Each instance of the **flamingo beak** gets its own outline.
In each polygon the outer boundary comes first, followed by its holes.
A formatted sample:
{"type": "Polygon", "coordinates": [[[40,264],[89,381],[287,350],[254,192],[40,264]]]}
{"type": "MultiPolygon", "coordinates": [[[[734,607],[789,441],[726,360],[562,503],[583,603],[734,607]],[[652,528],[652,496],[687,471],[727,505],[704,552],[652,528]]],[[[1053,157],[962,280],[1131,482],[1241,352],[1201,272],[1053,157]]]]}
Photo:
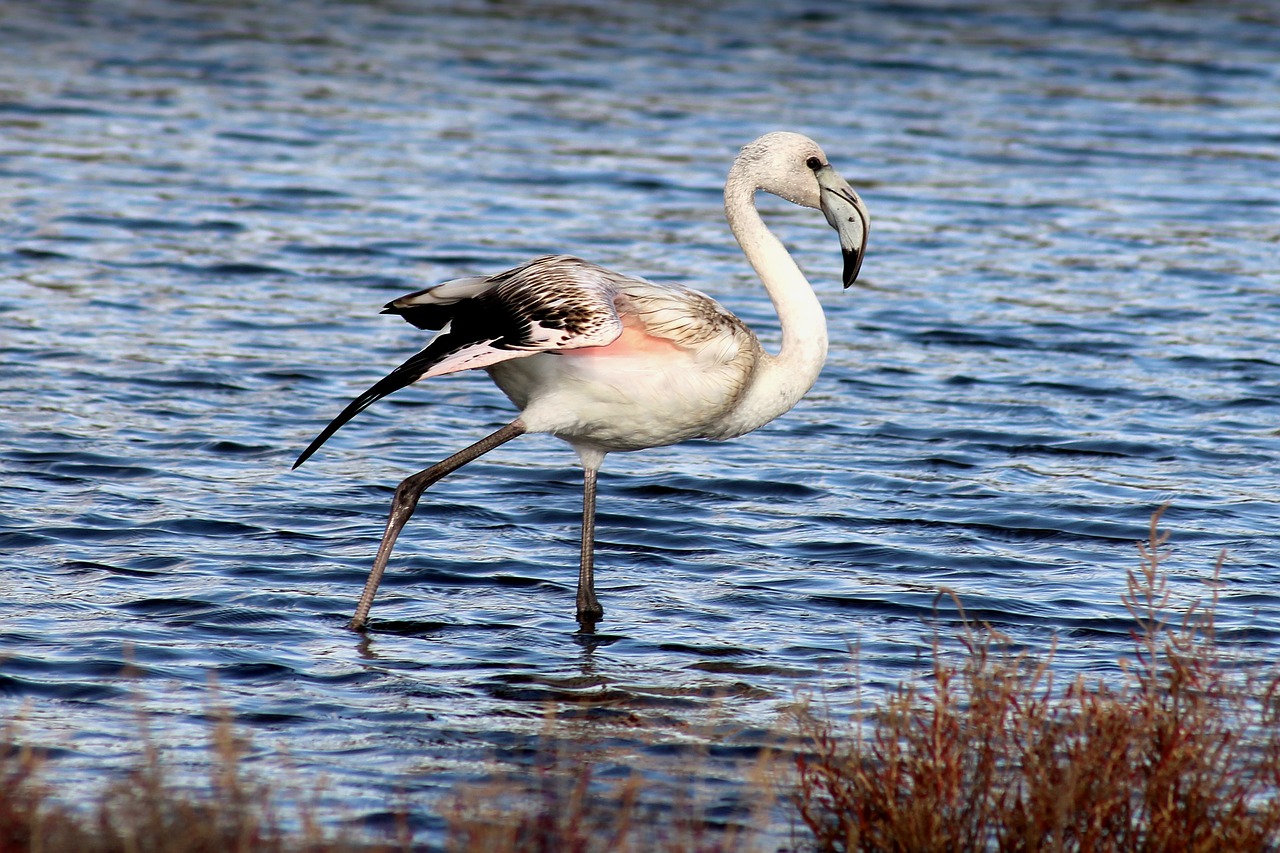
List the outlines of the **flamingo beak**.
{"type": "Polygon", "coordinates": [[[820,189],[819,201],[821,210],[829,223],[838,233],[844,262],[843,283],[846,289],[854,283],[858,276],[865,254],[870,222],[869,212],[859,196],[839,174],[828,164],[814,170],[820,189]]]}

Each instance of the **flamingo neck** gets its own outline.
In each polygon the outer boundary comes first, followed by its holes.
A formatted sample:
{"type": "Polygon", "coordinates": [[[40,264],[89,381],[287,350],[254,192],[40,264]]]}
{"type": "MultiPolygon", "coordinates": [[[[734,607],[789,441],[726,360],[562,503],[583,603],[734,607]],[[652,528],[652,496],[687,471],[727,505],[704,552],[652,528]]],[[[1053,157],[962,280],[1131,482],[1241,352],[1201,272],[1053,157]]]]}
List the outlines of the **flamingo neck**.
{"type": "Polygon", "coordinates": [[[741,163],[735,163],[725,187],[725,211],[730,228],[745,255],[767,291],[778,315],[782,333],[782,344],[776,356],[765,353],[738,408],[744,417],[760,420],[748,429],[754,429],[790,409],[814,384],[825,361],[828,348],[828,336],[824,312],[811,286],[785,247],[763,222],[753,199],[760,185],[741,163]]]}

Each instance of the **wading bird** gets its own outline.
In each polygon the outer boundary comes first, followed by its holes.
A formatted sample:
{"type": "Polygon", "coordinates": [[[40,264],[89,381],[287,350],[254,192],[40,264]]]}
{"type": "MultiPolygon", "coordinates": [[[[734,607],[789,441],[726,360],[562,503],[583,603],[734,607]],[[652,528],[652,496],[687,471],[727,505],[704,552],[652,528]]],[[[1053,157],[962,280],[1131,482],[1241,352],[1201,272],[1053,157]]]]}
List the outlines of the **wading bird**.
{"type": "Polygon", "coordinates": [[[385,532],[349,628],[362,630],[395,541],[426,488],[479,456],[525,433],[548,433],[567,442],[577,453],[585,473],[577,619],[586,633],[604,616],[594,590],[593,559],[597,474],[607,452],[637,450],[697,439],[725,440],[751,432],[791,409],[814,384],[829,348],[825,317],[814,291],[783,245],[765,225],[755,205],[755,193],[763,190],[800,206],[821,210],[841,239],[844,287],[856,280],[864,255],[869,227],[868,210],[814,141],[795,133],[775,131],[745,145],[732,165],[724,189],[725,213],[733,235],[770,296],[779,318],[783,338],[777,355],[770,355],[740,319],[701,292],[632,278],[567,255],[545,256],[496,275],[452,280],[393,300],[383,310],[436,334],[428,345],[350,403],[300,454],[294,469],[312,455],[335,431],[375,401],[417,380],[482,367],[521,414],[491,435],[403,481],[396,490],[385,532]]]}

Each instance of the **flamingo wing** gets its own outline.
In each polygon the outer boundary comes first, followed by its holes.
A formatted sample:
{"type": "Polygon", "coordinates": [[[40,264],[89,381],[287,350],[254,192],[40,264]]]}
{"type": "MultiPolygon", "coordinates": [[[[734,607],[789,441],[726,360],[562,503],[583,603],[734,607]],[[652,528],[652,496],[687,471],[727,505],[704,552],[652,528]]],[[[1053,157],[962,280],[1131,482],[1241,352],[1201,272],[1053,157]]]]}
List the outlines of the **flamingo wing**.
{"type": "Polygon", "coordinates": [[[298,467],[341,427],[378,399],[424,378],[493,365],[502,361],[553,351],[608,345],[622,333],[623,325],[614,302],[627,278],[569,255],[544,256],[494,276],[457,279],[401,297],[387,304],[382,312],[400,315],[419,328],[439,331],[429,344],[348,404],[301,453],[293,467],[298,467]]]}

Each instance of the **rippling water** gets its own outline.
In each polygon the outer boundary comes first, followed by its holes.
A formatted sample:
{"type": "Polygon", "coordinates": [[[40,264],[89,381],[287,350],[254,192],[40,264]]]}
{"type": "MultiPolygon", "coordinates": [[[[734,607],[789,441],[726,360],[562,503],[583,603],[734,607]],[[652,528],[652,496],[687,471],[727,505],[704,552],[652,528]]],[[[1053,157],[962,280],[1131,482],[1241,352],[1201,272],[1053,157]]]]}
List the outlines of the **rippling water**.
{"type": "Polygon", "coordinates": [[[4,553],[0,687],[7,710],[24,707],[31,739],[58,747],[55,770],[89,788],[130,761],[141,703],[169,743],[203,743],[209,678],[258,743],[283,746],[301,768],[322,769],[354,813],[376,820],[391,790],[440,790],[478,773],[483,758],[535,735],[546,707],[587,707],[588,736],[606,737],[637,716],[681,738],[713,718],[746,745],[796,695],[826,686],[839,704],[851,645],[859,646],[864,691],[916,673],[940,587],[957,590],[969,611],[1034,646],[1058,634],[1060,670],[1108,672],[1130,629],[1117,599],[1152,510],[1168,500],[1179,592],[1192,596],[1226,548],[1221,628],[1267,659],[1277,656],[1280,432],[1280,19],[1271,5],[1014,3],[631,4],[604,12],[588,4],[426,3],[209,4],[144,1],[0,5],[0,356],[0,553],[4,553]],[[370,564],[395,482],[506,422],[510,406],[482,375],[434,380],[376,404],[296,473],[295,454],[345,402],[421,345],[421,332],[376,311],[388,299],[436,280],[505,268],[538,253],[567,250],[621,270],[712,292],[776,343],[776,321],[722,222],[719,188],[737,146],[776,127],[810,133],[863,195],[875,217],[863,286],[841,294],[836,239],[814,213],[770,203],[766,214],[816,284],[830,314],[832,359],[808,400],[752,437],[611,456],[601,481],[598,584],[608,617],[595,639],[573,634],[580,477],[566,446],[542,436],[511,443],[432,490],[399,543],[365,643],[343,629],[370,564]]]}

